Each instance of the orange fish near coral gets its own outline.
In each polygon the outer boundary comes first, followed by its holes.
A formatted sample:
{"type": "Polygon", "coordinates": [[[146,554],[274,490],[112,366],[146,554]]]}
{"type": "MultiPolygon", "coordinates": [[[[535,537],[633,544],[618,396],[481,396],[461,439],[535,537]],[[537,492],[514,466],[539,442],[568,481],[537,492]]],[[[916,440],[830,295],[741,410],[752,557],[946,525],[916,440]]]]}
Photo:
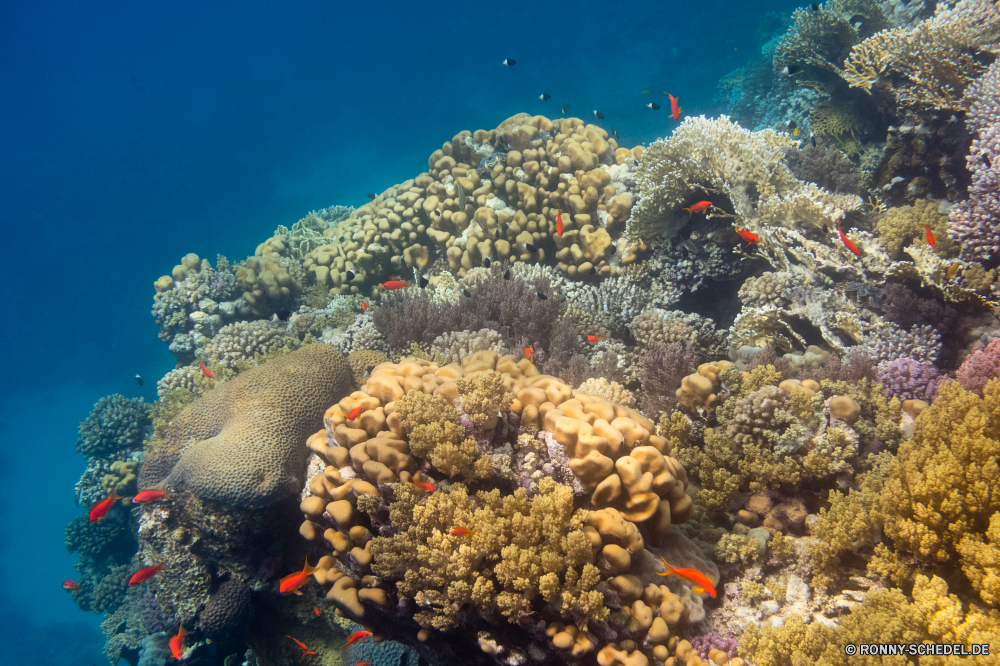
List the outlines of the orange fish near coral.
{"type": "Polygon", "coordinates": [[[556,225],[557,234],[561,237],[563,234],[564,227],[563,222],[561,216],[561,208],[557,213],[557,227],[556,225]]]}
{"type": "Polygon", "coordinates": [[[370,666],[370,662],[368,658],[365,660],[354,665],[356,666],[370,666]]]}
{"type": "Polygon", "coordinates": [[[923,225],[926,231],[926,238],[927,242],[931,247],[935,247],[936,239],[931,229],[928,225],[923,225]]]}
{"type": "Polygon", "coordinates": [[[757,244],[760,240],[758,235],[745,229],[743,230],[736,228],[736,232],[746,243],[751,244],[757,244]]]}
{"type": "Polygon", "coordinates": [[[141,569],[132,576],[128,582],[128,586],[132,586],[144,582],[150,578],[165,567],[165,562],[160,564],[151,566],[141,569]]]}
{"type": "Polygon", "coordinates": [[[317,617],[321,616],[321,612],[319,608],[315,606],[314,605],[313,610],[314,612],[317,617]]]}
{"type": "Polygon", "coordinates": [[[382,285],[383,289],[388,290],[396,290],[404,288],[409,286],[410,282],[408,281],[392,280],[386,282],[382,285]]]}
{"type": "Polygon", "coordinates": [[[679,99],[668,93],[665,90],[663,94],[667,94],[671,101],[671,114],[675,121],[679,122],[680,114],[683,110],[679,105],[679,99]]]}
{"type": "Polygon", "coordinates": [[[122,499],[113,492],[110,496],[92,507],[89,513],[89,521],[92,523],[97,522],[104,518],[115,502],[122,499]]]}
{"type": "Polygon", "coordinates": [[[141,491],[132,498],[132,503],[149,503],[162,501],[171,499],[166,492],[150,489],[141,491]]]}
{"type": "Polygon", "coordinates": [[[281,595],[292,593],[298,595],[303,594],[298,590],[308,581],[308,577],[318,571],[318,567],[309,567],[308,558],[302,571],[291,574],[281,579],[279,589],[281,595]]]}
{"type": "Polygon", "coordinates": [[[289,638],[295,642],[298,647],[304,651],[308,651],[309,648],[301,641],[289,635],[285,635],[285,637],[289,638]]]}
{"type": "Polygon", "coordinates": [[[184,650],[184,638],[192,632],[185,630],[182,623],[176,636],[172,637],[169,641],[169,646],[173,657],[178,660],[181,660],[184,650]]]}
{"type": "Polygon", "coordinates": [[[587,339],[590,344],[595,344],[600,341],[606,338],[602,337],[599,337],[595,335],[586,335],[587,339]]]}
{"type": "Polygon", "coordinates": [[[367,638],[372,636],[372,632],[368,631],[357,631],[350,636],[347,643],[342,647],[345,649],[367,638]]]}
{"type": "Polygon", "coordinates": [[[370,306],[368,302],[364,300],[361,304],[361,309],[364,311],[370,308],[370,306]]]}
{"type": "Polygon", "coordinates": [[[304,660],[307,656],[317,656],[317,653],[314,651],[306,651],[300,656],[300,660],[304,660]]]}
{"type": "Polygon", "coordinates": [[[434,492],[438,489],[434,485],[428,482],[413,482],[412,485],[415,488],[424,492],[434,492]]]}
{"type": "Polygon", "coordinates": [[[353,420],[357,418],[361,413],[363,409],[363,406],[359,404],[346,416],[347,420],[353,420]]]}
{"type": "Polygon", "coordinates": [[[531,346],[524,349],[524,358],[528,360],[533,363],[534,361],[534,350],[531,346]]]}
{"type": "Polygon", "coordinates": [[[702,201],[695,204],[688,208],[682,208],[689,213],[689,220],[692,215],[696,213],[700,213],[712,206],[712,201],[702,201]]]}
{"type": "Polygon", "coordinates": [[[665,572],[657,574],[662,576],[677,575],[694,582],[695,586],[692,590],[697,596],[704,592],[708,592],[712,598],[716,597],[716,592],[712,579],[697,569],[685,568],[673,568],[665,559],[661,557],[665,567],[665,572]]]}
{"type": "Polygon", "coordinates": [[[199,363],[202,371],[204,375],[210,378],[214,379],[213,375],[208,369],[203,362],[199,359],[199,363]]]}
{"type": "Polygon", "coordinates": [[[78,584],[72,580],[66,580],[62,585],[63,589],[73,591],[77,591],[80,589],[78,584]]]}
{"type": "Polygon", "coordinates": [[[860,258],[861,253],[857,246],[853,242],[848,239],[841,229],[839,219],[837,223],[837,228],[840,238],[847,249],[854,254],[860,258]]]}
{"type": "Polygon", "coordinates": [[[474,536],[474,531],[469,529],[465,527],[459,526],[450,531],[450,536],[474,536]]]}

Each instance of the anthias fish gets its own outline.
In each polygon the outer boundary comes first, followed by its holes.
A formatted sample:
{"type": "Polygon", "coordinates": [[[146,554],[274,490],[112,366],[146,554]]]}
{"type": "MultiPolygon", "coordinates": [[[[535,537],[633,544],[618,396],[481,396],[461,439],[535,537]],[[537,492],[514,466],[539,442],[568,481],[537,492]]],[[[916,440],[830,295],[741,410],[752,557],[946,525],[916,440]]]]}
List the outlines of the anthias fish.
{"type": "Polygon", "coordinates": [[[931,228],[927,225],[922,225],[926,231],[926,238],[927,242],[931,247],[935,246],[936,239],[931,228]]]}
{"type": "Polygon", "coordinates": [[[309,649],[305,643],[289,635],[285,635],[285,637],[290,638],[298,647],[304,651],[308,651],[309,649]]]}
{"type": "Polygon", "coordinates": [[[203,362],[199,359],[199,361],[200,367],[204,375],[208,377],[209,378],[214,379],[214,375],[210,372],[203,362]]]}
{"type": "Polygon", "coordinates": [[[434,492],[438,489],[434,485],[428,482],[413,482],[412,485],[415,488],[423,492],[434,492]]]}
{"type": "Polygon", "coordinates": [[[372,631],[357,631],[352,634],[349,638],[347,642],[343,647],[345,649],[351,646],[372,636],[372,631]]]}
{"type": "Polygon", "coordinates": [[[450,535],[453,536],[474,536],[474,531],[467,528],[463,526],[458,526],[451,530],[450,535]]]}
{"type": "Polygon", "coordinates": [[[696,213],[700,213],[704,211],[712,206],[712,201],[701,201],[694,204],[690,207],[682,209],[689,213],[689,220],[692,215],[696,213]]]}
{"type": "Polygon", "coordinates": [[[173,636],[169,641],[169,645],[173,658],[180,661],[184,652],[184,638],[192,632],[186,630],[182,623],[178,631],[177,635],[173,636]]]}
{"type": "Polygon", "coordinates": [[[661,557],[666,571],[657,574],[662,576],[677,575],[695,583],[695,587],[691,589],[697,596],[704,592],[708,592],[712,598],[716,597],[716,591],[711,578],[697,569],[689,568],[676,568],[671,566],[665,559],[661,557]]]}
{"type": "Polygon", "coordinates": [[[346,420],[352,420],[357,419],[360,414],[361,414],[363,410],[363,406],[359,404],[348,414],[346,416],[346,420]]]}
{"type": "Polygon", "coordinates": [[[391,280],[383,283],[382,288],[386,290],[396,290],[404,288],[410,285],[409,281],[391,280]]]}
{"type": "Polygon", "coordinates": [[[858,257],[860,258],[861,254],[860,250],[853,242],[849,240],[841,229],[839,219],[837,225],[837,229],[841,240],[847,249],[858,257]]]}
{"type": "Polygon", "coordinates": [[[524,358],[533,363],[534,361],[534,350],[531,346],[524,349],[524,358]]]}
{"type": "Polygon", "coordinates": [[[136,494],[132,499],[132,503],[152,503],[171,499],[166,492],[153,489],[149,489],[147,490],[143,490],[136,494]]]}
{"type": "Polygon", "coordinates": [[[370,308],[370,304],[366,301],[362,301],[360,308],[364,311],[370,308]]]}
{"type": "Polygon", "coordinates": [[[756,234],[748,230],[736,228],[736,232],[746,243],[751,244],[757,244],[759,241],[759,236],[756,234]]]}
{"type": "Polygon", "coordinates": [[[586,335],[587,339],[590,344],[595,344],[600,341],[606,338],[594,335],[586,335]]]}
{"type": "Polygon", "coordinates": [[[302,571],[291,574],[281,579],[278,592],[282,595],[291,593],[298,595],[302,594],[299,590],[308,580],[311,575],[318,571],[318,567],[311,567],[306,559],[305,565],[302,571]]]}
{"type": "Polygon", "coordinates": [[[558,210],[557,215],[557,223],[556,227],[557,235],[561,237],[563,234],[564,227],[561,215],[561,210],[558,210]]]}
{"type": "Polygon", "coordinates": [[[107,498],[101,501],[92,507],[89,513],[89,522],[93,523],[99,521],[104,518],[115,502],[123,498],[113,493],[107,498]]]}
{"type": "Polygon", "coordinates": [[[315,606],[314,605],[313,610],[314,612],[317,617],[321,616],[321,612],[319,608],[315,606]]]}
{"type": "Polygon", "coordinates": [[[681,114],[683,110],[679,104],[679,98],[675,97],[671,94],[664,91],[665,94],[667,94],[671,101],[671,114],[675,121],[679,122],[681,114]]]}
{"type": "Polygon", "coordinates": [[[160,564],[146,567],[141,569],[132,576],[128,582],[128,586],[131,586],[139,584],[147,580],[164,568],[166,566],[165,562],[160,564]]]}
{"type": "Polygon", "coordinates": [[[67,580],[63,582],[62,587],[64,589],[72,591],[77,591],[80,589],[78,584],[72,580],[67,580]]]}

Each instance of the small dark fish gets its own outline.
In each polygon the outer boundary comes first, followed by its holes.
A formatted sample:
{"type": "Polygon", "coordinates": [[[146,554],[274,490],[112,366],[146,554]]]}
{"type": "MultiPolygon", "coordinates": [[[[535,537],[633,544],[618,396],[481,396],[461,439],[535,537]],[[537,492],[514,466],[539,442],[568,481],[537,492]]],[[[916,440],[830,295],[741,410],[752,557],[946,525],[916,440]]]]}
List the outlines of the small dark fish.
{"type": "Polygon", "coordinates": [[[374,200],[375,199],[377,195],[375,193],[371,192],[367,194],[367,196],[370,200],[374,200]]]}
{"type": "Polygon", "coordinates": [[[503,276],[504,280],[509,280],[511,276],[511,274],[510,269],[507,269],[504,274],[503,276]]]}
{"type": "Polygon", "coordinates": [[[352,281],[355,279],[356,275],[355,271],[349,269],[349,270],[346,271],[346,280],[348,281],[352,281]]]}
{"type": "Polygon", "coordinates": [[[794,131],[797,127],[797,123],[793,120],[788,124],[789,131],[794,131]]]}
{"type": "Polygon", "coordinates": [[[484,258],[483,262],[483,266],[488,269],[490,268],[491,264],[491,260],[488,256],[484,258]]]}
{"type": "Polygon", "coordinates": [[[144,382],[143,378],[138,373],[134,376],[139,386],[143,386],[144,382]]]}
{"type": "Polygon", "coordinates": [[[535,245],[529,243],[525,243],[524,246],[527,251],[531,253],[535,252],[537,248],[536,247],[535,245]]]}
{"type": "Polygon", "coordinates": [[[592,266],[588,274],[592,276],[597,274],[598,270],[596,266],[592,266]]]}
{"type": "Polygon", "coordinates": [[[279,320],[284,322],[287,321],[290,316],[291,312],[288,310],[280,310],[275,313],[279,320]]]}
{"type": "Polygon", "coordinates": [[[565,114],[568,112],[569,108],[570,108],[568,104],[562,107],[562,113],[565,114]]]}
{"type": "Polygon", "coordinates": [[[661,106],[655,103],[656,102],[652,102],[645,105],[652,110],[658,110],[661,106]]]}
{"type": "Polygon", "coordinates": [[[419,287],[423,289],[427,287],[429,283],[429,275],[425,274],[419,277],[419,287]]]}
{"type": "Polygon", "coordinates": [[[612,129],[612,134],[616,140],[620,142],[621,138],[619,134],[615,129],[612,129]]]}
{"type": "Polygon", "coordinates": [[[817,3],[811,3],[810,6],[811,11],[815,13],[819,11],[820,7],[817,3]]]}
{"type": "Polygon", "coordinates": [[[603,114],[601,113],[597,110],[593,110],[593,113],[598,119],[603,120],[604,118],[603,114]]]}
{"type": "Polygon", "coordinates": [[[536,292],[537,297],[541,300],[547,300],[548,297],[544,294],[540,292],[536,292]]]}
{"type": "Polygon", "coordinates": [[[516,60],[510,58],[506,58],[502,63],[504,65],[510,67],[514,66],[516,64],[516,60]]]}
{"type": "Polygon", "coordinates": [[[825,224],[824,223],[823,228],[824,233],[829,234],[829,230],[827,225],[825,224]]]}
{"type": "Polygon", "coordinates": [[[470,292],[466,289],[463,288],[461,293],[465,296],[469,298],[473,297],[472,296],[470,292]]]}
{"type": "Polygon", "coordinates": [[[992,165],[991,162],[986,154],[982,154],[982,158],[987,167],[987,168],[992,169],[992,165]]]}
{"type": "Polygon", "coordinates": [[[547,93],[543,92],[539,97],[540,100],[544,102],[544,101],[548,101],[551,97],[552,96],[547,93]]]}
{"type": "Polygon", "coordinates": [[[812,135],[811,136],[811,144],[814,149],[817,145],[816,139],[814,134],[812,135]]]}

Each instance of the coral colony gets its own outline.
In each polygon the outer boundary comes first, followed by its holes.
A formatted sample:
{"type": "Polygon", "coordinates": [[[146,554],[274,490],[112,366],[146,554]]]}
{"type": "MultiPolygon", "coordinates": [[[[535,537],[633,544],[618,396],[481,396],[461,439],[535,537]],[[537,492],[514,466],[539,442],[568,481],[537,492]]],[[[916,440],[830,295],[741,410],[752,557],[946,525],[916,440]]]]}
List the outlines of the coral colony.
{"type": "Polygon", "coordinates": [[[966,0],[922,14],[910,4],[833,0],[797,11],[760,58],[719,83],[729,116],[681,118],[667,139],[629,148],[593,118],[515,115],[491,130],[461,131],[429,156],[426,171],[372,195],[362,206],[315,211],[264,240],[241,262],[188,256],[155,283],[153,316],[178,365],[158,382],[158,402],[103,397],[80,427],[79,449],[89,460],[76,494],[89,513],[66,526],[66,547],[80,555],[77,579],[64,585],[82,610],[102,613],[111,664],[316,664],[693,666],[883,663],[845,646],[934,643],[1000,652],[1000,146],[1000,60],[1000,11],[986,0],[966,0]]]}

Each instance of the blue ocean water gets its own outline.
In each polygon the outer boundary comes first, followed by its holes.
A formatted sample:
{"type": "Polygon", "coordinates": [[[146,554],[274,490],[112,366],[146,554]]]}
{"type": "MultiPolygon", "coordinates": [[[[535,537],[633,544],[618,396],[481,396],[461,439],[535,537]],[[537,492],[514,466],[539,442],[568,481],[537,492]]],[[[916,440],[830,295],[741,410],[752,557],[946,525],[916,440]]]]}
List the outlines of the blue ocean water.
{"type": "Polygon", "coordinates": [[[462,129],[491,128],[517,111],[557,116],[563,104],[585,119],[597,108],[629,146],[668,134],[673,126],[662,90],[675,91],[689,115],[718,113],[712,103],[718,79],[752,57],[759,45],[757,29],[767,11],[790,12],[797,3],[777,0],[746,5],[717,0],[698,2],[409,3],[158,3],[143,1],[4,3],[0,11],[0,197],[5,249],[2,291],[5,380],[0,386],[0,631],[4,664],[102,664],[99,617],[80,613],[60,584],[75,573],[63,543],[63,526],[85,510],[75,505],[73,486],[85,464],[74,448],[77,426],[99,397],[113,393],[155,399],[155,380],[175,364],[150,317],[154,281],[187,253],[243,259],[280,224],[290,225],[309,211],[336,204],[361,205],[368,191],[379,191],[426,168],[427,155],[462,129]],[[665,107],[655,112],[643,106],[652,98],[665,107]],[[505,57],[518,60],[514,68],[500,65],[505,57]],[[142,388],[132,379],[137,372],[147,379],[142,388]]]}

